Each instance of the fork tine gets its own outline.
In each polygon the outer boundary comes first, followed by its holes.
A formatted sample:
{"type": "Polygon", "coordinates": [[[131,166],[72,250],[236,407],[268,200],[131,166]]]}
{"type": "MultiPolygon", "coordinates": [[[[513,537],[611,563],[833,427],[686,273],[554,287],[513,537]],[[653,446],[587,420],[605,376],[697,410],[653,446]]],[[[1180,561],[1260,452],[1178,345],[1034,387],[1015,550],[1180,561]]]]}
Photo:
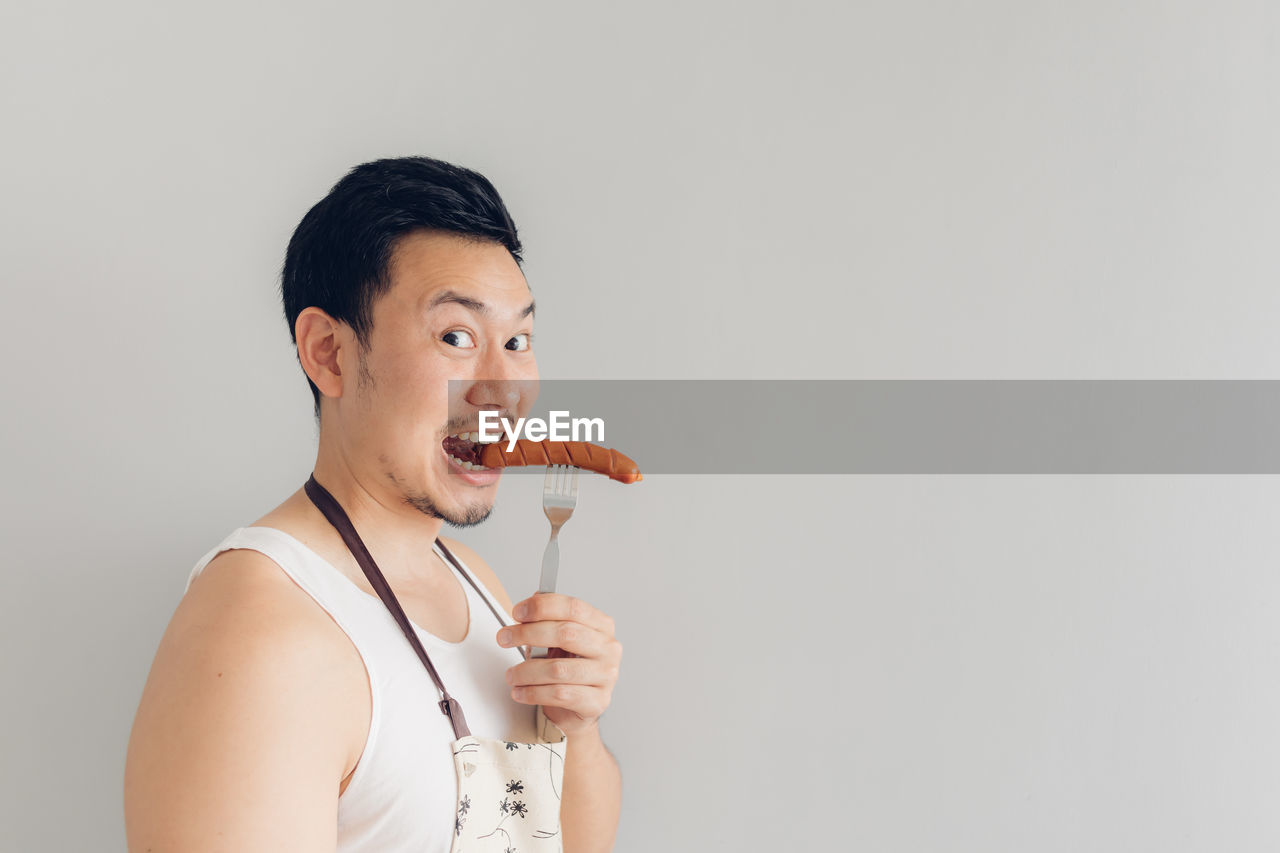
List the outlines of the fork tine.
{"type": "Polygon", "coordinates": [[[571,509],[575,506],[578,492],[578,481],[580,469],[576,466],[570,465],[557,464],[547,466],[547,472],[544,479],[544,507],[553,503],[566,508],[571,509]]]}

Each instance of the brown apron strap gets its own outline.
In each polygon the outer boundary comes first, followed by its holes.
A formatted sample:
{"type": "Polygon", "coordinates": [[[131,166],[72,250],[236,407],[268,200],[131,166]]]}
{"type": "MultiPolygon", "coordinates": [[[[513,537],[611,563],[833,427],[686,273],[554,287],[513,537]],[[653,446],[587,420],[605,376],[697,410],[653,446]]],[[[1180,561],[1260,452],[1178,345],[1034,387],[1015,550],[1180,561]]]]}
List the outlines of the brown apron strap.
{"type": "Polygon", "coordinates": [[[442,697],[439,703],[442,712],[450,719],[456,738],[460,739],[470,734],[460,703],[448,693],[420,641],[416,632],[347,515],[335,498],[316,481],[313,474],[303,487],[307,495],[322,513],[338,531],[372,586],[397,622],[422,662],[442,697]]]}

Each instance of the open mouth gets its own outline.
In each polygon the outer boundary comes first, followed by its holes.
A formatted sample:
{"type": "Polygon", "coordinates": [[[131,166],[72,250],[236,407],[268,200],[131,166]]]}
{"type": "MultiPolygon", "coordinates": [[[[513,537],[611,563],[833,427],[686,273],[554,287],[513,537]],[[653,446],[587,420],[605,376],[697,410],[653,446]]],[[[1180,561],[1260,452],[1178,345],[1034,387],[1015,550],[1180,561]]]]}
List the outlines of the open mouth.
{"type": "Polygon", "coordinates": [[[478,441],[479,432],[462,432],[457,434],[446,436],[441,443],[446,455],[460,467],[469,471],[484,471],[489,469],[480,464],[480,451],[484,445],[478,441]]]}

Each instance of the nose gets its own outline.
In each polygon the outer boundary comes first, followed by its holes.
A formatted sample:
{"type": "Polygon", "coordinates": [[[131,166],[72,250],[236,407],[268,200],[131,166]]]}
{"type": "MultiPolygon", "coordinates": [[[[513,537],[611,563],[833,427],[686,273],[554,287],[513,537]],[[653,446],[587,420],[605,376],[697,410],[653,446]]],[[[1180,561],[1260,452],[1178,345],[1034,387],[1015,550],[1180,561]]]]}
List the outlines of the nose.
{"type": "Polygon", "coordinates": [[[528,370],[512,363],[506,350],[498,348],[490,351],[477,367],[476,379],[468,387],[465,398],[468,403],[478,409],[499,411],[523,415],[522,401],[536,397],[536,379],[528,376],[528,370]]]}
{"type": "Polygon", "coordinates": [[[469,405],[481,410],[496,410],[504,413],[518,413],[521,407],[520,402],[524,395],[520,386],[525,383],[521,380],[512,378],[498,378],[496,379],[480,379],[473,382],[468,389],[465,398],[469,405]]]}

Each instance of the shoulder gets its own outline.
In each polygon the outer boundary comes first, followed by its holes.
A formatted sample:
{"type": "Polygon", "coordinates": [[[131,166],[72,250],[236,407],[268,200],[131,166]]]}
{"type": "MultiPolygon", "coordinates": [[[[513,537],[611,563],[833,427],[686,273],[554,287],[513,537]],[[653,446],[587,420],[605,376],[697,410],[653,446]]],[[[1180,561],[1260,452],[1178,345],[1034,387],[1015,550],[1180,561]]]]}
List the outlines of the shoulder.
{"type": "MultiPolygon", "coordinates": [[[[246,687],[266,686],[274,697],[286,698],[278,687],[331,692],[332,718],[339,719],[353,710],[350,699],[352,679],[366,684],[363,661],[353,642],[331,616],[269,556],[248,548],[227,550],[214,558],[196,578],[177,607],[161,648],[171,639],[171,652],[187,658],[210,654],[235,663],[272,681],[269,686],[247,681],[246,687]]],[[[353,691],[360,696],[368,691],[353,691]]]]}
{"type": "Polygon", "coordinates": [[[323,608],[267,555],[251,549],[231,549],[216,556],[194,580],[180,601],[161,640],[150,677],[180,685],[186,689],[227,691],[227,677],[239,672],[243,677],[234,681],[239,692],[228,696],[228,700],[265,698],[271,702],[288,702],[295,691],[328,692],[339,710],[327,716],[336,718],[350,709],[340,700],[351,685],[336,676],[355,674],[364,682],[363,661],[351,640],[323,608]],[[216,682],[201,681],[202,674],[212,674],[216,682]],[[263,698],[252,695],[258,689],[266,692],[263,698]]]}
{"type": "Polygon", "coordinates": [[[459,558],[473,575],[494,597],[502,606],[509,617],[513,603],[495,573],[478,553],[463,543],[454,539],[441,536],[440,540],[453,554],[459,558]]]}
{"type": "Polygon", "coordinates": [[[282,838],[286,831],[302,835],[287,842],[287,849],[306,849],[302,837],[317,845],[326,843],[341,780],[362,746],[363,735],[352,724],[368,701],[366,691],[352,689],[354,678],[365,679],[359,654],[328,615],[265,554],[237,548],[217,555],[194,580],[179,603],[162,638],[145,685],[130,738],[126,772],[126,796],[131,836],[168,840],[174,845],[226,828],[229,838],[282,838]],[[244,802],[262,803],[262,808],[242,809],[244,802]]]}

